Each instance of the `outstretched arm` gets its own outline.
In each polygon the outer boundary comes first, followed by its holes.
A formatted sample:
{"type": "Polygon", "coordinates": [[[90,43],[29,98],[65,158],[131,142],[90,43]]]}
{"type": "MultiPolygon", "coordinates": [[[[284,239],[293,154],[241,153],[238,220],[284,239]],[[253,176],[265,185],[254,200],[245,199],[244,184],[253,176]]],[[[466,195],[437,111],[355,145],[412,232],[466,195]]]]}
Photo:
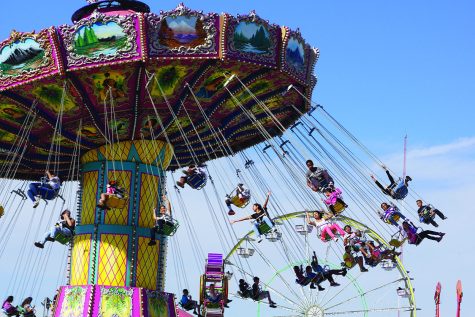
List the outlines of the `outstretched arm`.
{"type": "Polygon", "coordinates": [[[266,200],[265,201],[263,205],[264,210],[266,207],[267,209],[267,203],[268,205],[269,198],[271,194],[270,190],[267,194],[266,200]]]}
{"type": "Polygon", "coordinates": [[[252,218],[252,216],[246,216],[248,217],[244,217],[240,219],[235,220],[231,220],[230,223],[233,224],[237,222],[243,222],[241,221],[251,220],[252,218]]]}

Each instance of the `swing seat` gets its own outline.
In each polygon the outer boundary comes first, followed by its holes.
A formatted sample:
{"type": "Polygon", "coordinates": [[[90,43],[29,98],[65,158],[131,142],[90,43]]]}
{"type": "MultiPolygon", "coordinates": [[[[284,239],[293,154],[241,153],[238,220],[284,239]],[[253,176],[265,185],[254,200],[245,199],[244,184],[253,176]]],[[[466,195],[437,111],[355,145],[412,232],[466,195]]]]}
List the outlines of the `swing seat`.
{"type": "Polygon", "coordinates": [[[67,245],[72,241],[73,237],[73,235],[71,236],[66,236],[61,233],[58,233],[55,237],[55,241],[61,243],[59,244],[67,245]]]}
{"type": "Polygon", "coordinates": [[[199,174],[194,174],[190,176],[187,177],[187,179],[186,183],[191,187],[194,189],[199,190],[203,188],[206,184],[207,183],[207,179],[206,175],[197,173],[199,174]]]}
{"type": "Polygon", "coordinates": [[[243,208],[247,206],[249,204],[250,200],[249,198],[242,200],[236,195],[231,198],[231,204],[232,204],[239,208],[243,208]]]}
{"type": "Polygon", "coordinates": [[[266,224],[268,223],[263,222],[261,224],[260,222],[258,229],[261,235],[264,234],[270,233],[269,232],[273,229],[266,224]]]}
{"type": "Polygon", "coordinates": [[[336,214],[340,214],[342,212],[346,209],[345,204],[343,204],[339,201],[337,201],[333,206],[333,208],[336,214]]]}
{"type": "Polygon", "coordinates": [[[398,288],[397,291],[398,296],[405,298],[408,298],[410,296],[410,292],[409,289],[405,288],[398,288]]]}
{"type": "MultiPolygon", "coordinates": [[[[392,218],[394,221],[399,222],[400,218],[400,216],[398,215],[391,215],[389,218],[392,218]]],[[[388,220],[390,219],[388,219],[384,221],[387,223],[390,224],[392,223],[388,220]]]]}
{"type": "Polygon", "coordinates": [[[270,232],[265,235],[267,240],[269,240],[271,242],[275,242],[280,241],[282,237],[282,233],[277,231],[273,231],[275,232],[270,232]]]}
{"type": "Polygon", "coordinates": [[[405,239],[401,241],[398,241],[400,240],[394,238],[389,241],[389,245],[394,246],[392,247],[398,248],[403,245],[403,244],[405,241],[405,239]]]}
{"type": "Polygon", "coordinates": [[[0,218],[4,215],[5,211],[3,206],[1,204],[0,206],[0,218]]]}
{"type": "Polygon", "coordinates": [[[296,225],[295,228],[298,233],[302,235],[306,235],[311,233],[313,229],[313,226],[309,225],[305,227],[305,225],[296,225]]]}
{"type": "Polygon", "coordinates": [[[179,225],[178,221],[173,219],[173,220],[165,222],[163,226],[162,233],[160,234],[167,236],[173,236],[176,232],[179,226],[179,225]]]}
{"type": "Polygon", "coordinates": [[[242,247],[237,249],[237,254],[242,257],[244,258],[248,258],[254,254],[255,250],[251,248],[246,248],[242,247]]]}
{"type": "Polygon", "coordinates": [[[128,198],[127,197],[121,198],[115,195],[109,195],[105,203],[106,207],[112,209],[122,209],[126,208],[128,202],[128,198]]]}
{"type": "Polygon", "coordinates": [[[381,263],[381,266],[384,270],[389,271],[393,270],[395,267],[396,269],[396,265],[393,261],[389,260],[383,260],[379,263],[381,263]]]}

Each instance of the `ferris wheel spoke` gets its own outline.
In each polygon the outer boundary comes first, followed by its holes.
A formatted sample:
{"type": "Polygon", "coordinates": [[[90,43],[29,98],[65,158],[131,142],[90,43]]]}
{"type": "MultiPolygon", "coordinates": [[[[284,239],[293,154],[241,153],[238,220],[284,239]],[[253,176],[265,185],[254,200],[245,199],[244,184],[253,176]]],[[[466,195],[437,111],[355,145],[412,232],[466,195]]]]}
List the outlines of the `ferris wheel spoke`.
{"type": "Polygon", "coordinates": [[[325,307],[327,306],[325,305],[329,303],[329,301],[322,305],[322,308],[324,308],[328,310],[346,303],[349,301],[359,298],[362,296],[366,295],[377,290],[379,290],[387,286],[389,286],[395,283],[397,283],[405,279],[403,278],[399,278],[401,279],[398,279],[374,288],[365,292],[346,299],[340,302],[329,307],[325,307]]]}
{"type": "Polygon", "coordinates": [[[413,307],[392,307],[390,308],[373,308],[361,310],[340,311],[332,312],[325,311],[325,315],[338,315],[353,314],[366,313],[383,312],[396,311],[400,312],[405,311],[410,311],[414,310],[413,307]]]}
{"type": "Polygon", "coordinates": [[[349,275],[350,281],[343,287],[332,297],[323,304],[321,304],[325,298],[328,293],[327,291],[324,296],[319,303],[321,306],[325,306],[340,294],[347,288],[351,285],[353,285],[363,274],[363,272],[359,272],[361,273],[355,278],[353,278],[350,276],[349,275]]]}

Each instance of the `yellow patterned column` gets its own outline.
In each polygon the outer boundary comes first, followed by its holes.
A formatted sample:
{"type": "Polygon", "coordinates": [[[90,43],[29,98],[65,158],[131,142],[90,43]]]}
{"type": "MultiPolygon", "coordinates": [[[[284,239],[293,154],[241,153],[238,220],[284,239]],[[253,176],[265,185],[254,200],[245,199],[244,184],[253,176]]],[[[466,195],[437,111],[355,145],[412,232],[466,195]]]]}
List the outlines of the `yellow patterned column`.
{"type": "Polygon", "coordinates": [[[173,150],[170,145],[160,141],[127,141],[108,146],[103,146],[88,152],[81,158],[82,186],[81,210],[72,252],[70,284],[75,285],[95,284],[109,286],[135,286],[154,290],[163,288],[161,278],[164,274],[166,245],[166,237],[162,238],[155,247],[148,246],[150,229],[154,224],[152,212],[156,206],[160,204],[165,177],[164,173],[172,158],[173,150]],[[106,210],[102,210],[96,206],[101,194],[106,191],[106,185],[110,180],[114,180],[127,191],[125,207],[106,210]]]}

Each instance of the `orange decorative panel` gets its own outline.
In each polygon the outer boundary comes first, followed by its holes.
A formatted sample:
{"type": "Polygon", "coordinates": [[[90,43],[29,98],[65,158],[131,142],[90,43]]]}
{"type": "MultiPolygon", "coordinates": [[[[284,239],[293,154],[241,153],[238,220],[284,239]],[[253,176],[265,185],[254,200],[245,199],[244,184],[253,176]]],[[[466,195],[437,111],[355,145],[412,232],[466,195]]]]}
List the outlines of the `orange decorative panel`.
{"type": "Polygon", "coordinates": [[[81,235],[75,235],[74,240],[74,246],[72,251],[71,268],[71,278],[70,285],[84,285],[88,284],[89,269],[91,241],[91,234],[85,234],[81,235]]]}
{"type": "Polygon", "coordinates": [[[101,234],[100,237],[99,256],[98,275],[97,284],[101,285],[120,286],[125,286],[126,281],[127,261],[128,235],[116,234],[101,234]]]}
{"type": "Polygon", "coordinates": [[[90,172],[85,172],[83,178],[83,189],[81,219],[81,224],[83,225],[90,224],[94,224],[95,218],[95,213],[97,202],[96,202],[98,175],[98,171],[92,171],[90,172]]]}
{"type": "Polygon", "coordinates": [[[136,283],[136,287],[141,287],[153,290],[157,289],[157,277],[159,257],[159,242],[154,246],[148,246],[148,242],[151,240],[147,237],[139,237],[138,240],[137,268],[136,283]]]}
{"type": "Polygon", "coordinates": [[[158,176],[155,176],[147,174],[141,174],[140,200],[140,212],[138,222],[138,227],[145,227],[149,228],[154,226],[153,211],[157,206],[158,202],[158,185],[159,180],[158,176]]]}

